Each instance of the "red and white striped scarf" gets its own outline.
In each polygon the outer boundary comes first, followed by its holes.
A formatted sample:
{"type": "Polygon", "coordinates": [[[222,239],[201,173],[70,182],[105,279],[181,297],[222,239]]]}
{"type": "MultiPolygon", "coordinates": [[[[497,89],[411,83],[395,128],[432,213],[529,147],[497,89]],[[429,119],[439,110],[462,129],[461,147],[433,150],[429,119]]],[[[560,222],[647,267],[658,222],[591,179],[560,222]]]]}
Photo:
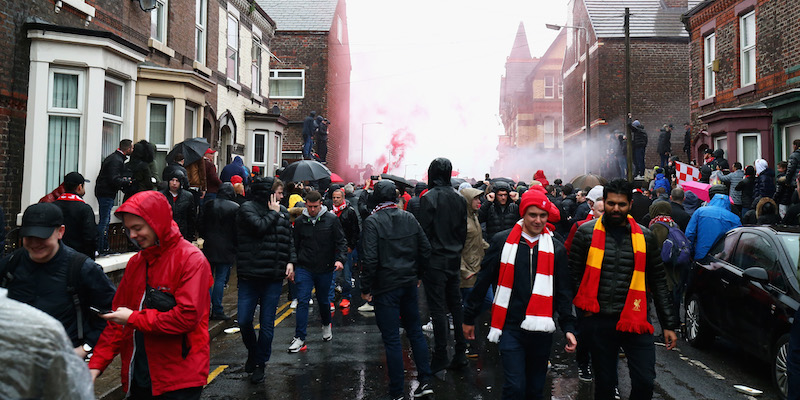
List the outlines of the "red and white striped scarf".
{"type": "Polygon", "coordinates": [[[71,193],[64,193],[58,197],[57,200],[68,201],[86,202],[81,198],[81,197],[75,194],[71,193]]]}
{"type": "MultiPolygon", "coordinates": [[[[550,332],[555,332],[555,324],[553,320],[553,286],[554,252],[552,233],[549,229],[545,228],[543,232],[535,238],[538,242],[537,266],[530,299],[526,311],[525,319],[521,324],[522,328],[529,331],[550,332]]],[[[521,218],[514,226],[506,241],[502,252],[499,279],[492,308],[491,326],[488,338],[490,342],[498,343],[503,330],[514,282],[514,272],[516,257],[522,233],[523,220],[521,218]]]]}
{"type": "Polygon", "coordinates": [[[345,201],[339,206],[335,206],[337,205],[333,204],[333,208],[332,211],[338,216],[336,217],[340,217],[343,211],[347,206],[347,202],[345,201]]]}

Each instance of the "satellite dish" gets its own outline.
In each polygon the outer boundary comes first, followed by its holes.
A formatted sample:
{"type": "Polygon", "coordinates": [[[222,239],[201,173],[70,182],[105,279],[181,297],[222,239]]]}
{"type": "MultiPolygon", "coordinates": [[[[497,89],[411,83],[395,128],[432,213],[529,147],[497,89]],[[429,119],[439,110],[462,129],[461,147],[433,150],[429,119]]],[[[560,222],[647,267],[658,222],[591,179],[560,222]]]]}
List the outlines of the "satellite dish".
{"type": "Polygon", "coordinates": [[[157,7],[157,1],[155,0],[138,0],[140,7],[143,11],[147,12],[151,11],[157,7]]]}

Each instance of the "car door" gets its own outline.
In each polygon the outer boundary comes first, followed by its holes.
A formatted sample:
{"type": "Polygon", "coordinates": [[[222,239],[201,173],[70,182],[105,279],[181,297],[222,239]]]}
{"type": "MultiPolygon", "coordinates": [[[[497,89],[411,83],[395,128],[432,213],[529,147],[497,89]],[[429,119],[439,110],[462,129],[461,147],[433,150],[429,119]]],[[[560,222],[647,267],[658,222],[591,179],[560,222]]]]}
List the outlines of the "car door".
{"type": "Polygon", "coordinates": [[[728,261],[733,253],[740,234],[740,230],[732,230],[718,240],[708,253],[710,257],[707,262],[699,262],[694,273],[690,274],[692,282],[688,283],[691,289],[689,292],[699,297],[701,310],[706,321],[717,330],[722,329],[723,319],[727,312],[727,301],[724,297],[725,286],[724,282],[729,282],[730,270],[734,268],[728,261]]]}

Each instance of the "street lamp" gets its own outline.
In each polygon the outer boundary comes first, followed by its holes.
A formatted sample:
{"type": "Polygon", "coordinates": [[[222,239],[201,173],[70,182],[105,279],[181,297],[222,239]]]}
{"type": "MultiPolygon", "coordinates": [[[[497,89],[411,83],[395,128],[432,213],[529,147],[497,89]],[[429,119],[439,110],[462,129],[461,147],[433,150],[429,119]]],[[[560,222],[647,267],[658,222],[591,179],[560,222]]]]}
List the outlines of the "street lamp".
{"type": "Polygon", "coordinates": [[[546,28],[559,31],[563,28],[568,29],[574,29],[583,30],[586,38],[586,60],[585,67],[586,75],[585,86],[586,84],[585,94],[586,98],[585,115],[586,136],[587,142],[590,137],[591,124],[590,117],[590,72],[589,68],[590,54],[590,41],[588,29],[585,27],[550,24],[546,24],[546,28]]]}
{"type": "Polygon", "coordinates": [[[368,122],[362,123],[361,142],[361,157],[360,162],[362,168],[364,165],[363,161],[364,153],[364,128],[366,125],[375,124],[381,124],[383,123],[378,121],[376,122],[368,122]]]}

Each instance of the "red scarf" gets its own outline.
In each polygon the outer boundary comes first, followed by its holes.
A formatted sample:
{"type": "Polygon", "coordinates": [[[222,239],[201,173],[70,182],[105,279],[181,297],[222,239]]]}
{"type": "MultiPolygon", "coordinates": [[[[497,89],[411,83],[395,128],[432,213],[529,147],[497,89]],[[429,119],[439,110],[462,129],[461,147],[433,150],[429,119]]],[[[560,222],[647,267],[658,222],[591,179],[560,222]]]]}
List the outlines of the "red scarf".
{"type": "MultiPolygon", "coordinates": [[[[632,216],[628,215],[628,221],[631,227],[632,244],[634,253],[634,269],[625,304],[616,327],[617,331],[636,333],[653,333],[653,327],[647,320],[647,307],[645,273],[646,261],[646,243],[641,229],[632,216]]],[[[593,231],[591,245],[587,257],[585,271],[577,294],[573,301],[574,305],[580,309],[595,313],[600,311],[597,297],[606,241],[606,231],[601,218],[596,221],[593,231]]]]}
{"type": "Polygon", "coordinates": [[[397,204],[395,203],[390,202],[386,202],[380,204],[374,208],[370,215],[374,214],[379,211],[386,209],[394,208],[398,208],[397,204]]]}
{"type": "Polygon", "coordinates": [[[649,223],[648,227],[652,227],[653,225],[654,224],[658,222],[662,222],[670,226],[674,226],[674,221],[672,217],[671,216],[659,215],[651,220],[649,223]]]}
{"type": "MultiPolygon", "coordinates": [[[[528,331],[555,332],[555,324],[552,317],[553,309],[553,286],[554,252],[552,233],[549,229],[546,229],[534,239],[534,244],[538,239],[537,268],[530,299],[526,311],[526,316],[520,327],[528,331]]],[[[519,244],[521,239],[523,221],[519,220],[514,226],[506,240],[502,252],[499,279],[492,308],[491,326],[488,338],[491,342],[498,343],[503,329],[513,287],[515,262],[519,244]]]]}
{"type": "Polygon", "coordinates": [[[79,196],[75,194],[71,193],[64,193],[58,197],[57,200],[72,201],[82,202],[85,203],[85,201],[79,196]]]}
{"type": "Polygon", "coordinates": [[[335,204],[331,207],[333,207],[332,211],[336,214],[337,217],[340,217],[343,211],[347,206],[347,202],[345,201],[340,205],[342,206],[336,206],[335,204]]]}

